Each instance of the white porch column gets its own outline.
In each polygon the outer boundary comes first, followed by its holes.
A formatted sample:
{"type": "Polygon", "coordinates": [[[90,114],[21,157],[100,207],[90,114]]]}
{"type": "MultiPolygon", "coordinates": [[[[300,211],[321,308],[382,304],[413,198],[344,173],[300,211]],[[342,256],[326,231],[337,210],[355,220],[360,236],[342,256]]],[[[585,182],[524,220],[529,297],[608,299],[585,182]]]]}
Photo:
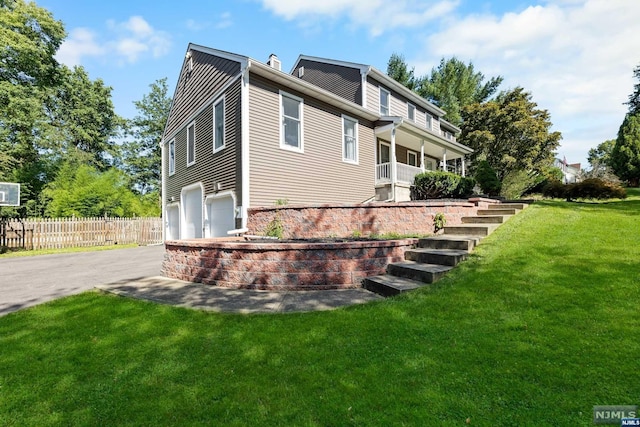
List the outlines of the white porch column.
{"type": "Polygon", "coordinates": [[[396,130],[395,125],[391,130],[391,144],[390,151],[391,173],[391,187],[392,197],[391,197],[394,202],[396,201],[396,192],[397,172],[396,149],[396,141],[395,143],[396,130]]]}
{"type": "Polygon", "coordinates": [[[446,148],[443,148],[442,161],[442,171],[447,171],[447,159],[446,154],[447,156],[447,152],[446,148]]]}
{"type": "Polygon", "coordinates": [[[422,173],[426,172],[425,171],[424,158],[424,139],[421,139],[421,143],[420,162],[420,168],[422,173]]]}
{"type": "Polygon", "coordinates": [[[464,177],[466,176],[466,171],[465,158],[464,155],[461,159],[461,176],[464,177]]]}

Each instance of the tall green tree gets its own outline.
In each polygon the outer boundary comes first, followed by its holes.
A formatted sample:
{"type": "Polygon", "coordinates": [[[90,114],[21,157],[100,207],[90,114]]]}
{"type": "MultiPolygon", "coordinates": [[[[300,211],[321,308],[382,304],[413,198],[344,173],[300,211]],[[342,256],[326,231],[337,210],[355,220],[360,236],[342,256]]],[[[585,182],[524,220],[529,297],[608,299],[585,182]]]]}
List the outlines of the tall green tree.
{"type": "Polygon", "coordinates": [[[403,55],[395,53],[393,53],[390,58],[387,65],[387,75],[411,90],[415,90],[422,84],[421,79],[415,76],[414,67],[410,69],[403,55]]]}
{"type": "Polygon", "coordinates": [[[552,163],[555,151],[561,139],[561,133],[551,131],[552,124],[547,110],[538,109],[536,103],[532,101],[532,95],[519,87],[512,90],[500,93],[495,99],[481,104],[477,103],[465,107],[462,112],[464,123],[462,134],[464,143],[475,150],[472,156],[472,163],[476,164],[485,159],[502,183],[509,174],[513,175],[522,170],[528,174],[532,172],[541,172],[552,163]]]}
{"type": "Polygon", "coordinates": [[[625,104],[629,105],[629,113],[635,115],[640,113],[640,64],[633,71],[635,77],[638,81],[634,86],[634,91],[629,97],[629,101],[625,104]]]}
{"type": "Polygon", "coordinates": [[[610,161],[611,154],[616,142],[615,138],[611,140],[607,140],[601,143],[595,148],[589,149],[587,159],[593,170],[594,169],[598,169],[610,166],[611,160],[610,161]]]}
{"type": "Polygon", "coordinates": [[[105,170],[114,163],[118,154],[113,138],[117,135],[123,123],[122,119],[116,115],[111,97],[112,88],[105,85],[101,79],[91,80],[83,67],[74,67],[70,69],[63,65],[60,69],[61,79],[60,84],[49,90],[46,106],[49,122],[53,129],[48,146],[61,160],[68,160],[73,158],[92,165],[100,170],[105,170]]]}
{"type": "Polygon", "coordinates": [[[146,194],[154,192],[158,193],[160,189],[161,153],[160,143],[171,105],[171,98],[168,94],[167,79],[163,78],[156,81],[150,85],[150,92],[144,95],[142,99],[134,102],[138,114],[132,119],[127,122],[127,134],[131,139],[123,143],[123,168],[127,173],[130,179],[130,187],[142,194],[146,194]]]}
{"type": "Polygon", "coordinates": [[[637,187],[640,183],[640,113],[636,114],[628,113],[625,118],[619,130],[615,145],[611,153],[611,165],[615,174],[621,179],[633,187],[637,187]]]}
{"type": "Polygon", "coordinates": [[[610,157],[611,166],[615,174],[621,179],[629,183],[629,185],[636,187],[640,184],[640,65],[634,69],[634,77],[639,81],[634,86],[634,91],[629,97],[629,110],[624,119],[619,129],[617,138],[610,157]]]}
{"type": "Polygon", "coordinates": [[[54,56],[66,35],[63,24],[53,18],[52,14],[34,3],[21,0],[0,0],[0,151],[2,155],[2,165],[0,171],[4,180],[22,183],[21,199],[26,203],[34,201],[47,180],[47,160],[40,151],[43,141],[47,140],[49,133],[48,121],[42,107],[48,89],[56,86],[60,82],[59,66],[54,56]]]}
{"type": "Polygon", "coordinates": [[[87,164],[79,164],[73,161],[64,162],[57,175],[56,179],[47,185],[43,192],[43,198],[47,199],[46,215],[53,217],[67,217],[71,216],[86,217],[110,216],[119,217],[158,215],[160,210],[155,206],[143,203],[128,187],[126,178],[123,172],[116,168],[111,168],[106,171],[102,172],[87,164]]]}
{"type": "Polygon", "coordinates": [[[417,89],[418,93],[442,109],[446,112],[445,119],[457,126],[461,126],[463,121],[462,110],[466,106],[487,101],[496,91],[503,80],[503,76],[492,77],[485,82],[485,76],[481,72],[477,72],[471,62],[466,64],[455,57],[448,59],[442,58],[438,67],[432,69],[430,75],[420,80],[421,84],[417,89]]]}

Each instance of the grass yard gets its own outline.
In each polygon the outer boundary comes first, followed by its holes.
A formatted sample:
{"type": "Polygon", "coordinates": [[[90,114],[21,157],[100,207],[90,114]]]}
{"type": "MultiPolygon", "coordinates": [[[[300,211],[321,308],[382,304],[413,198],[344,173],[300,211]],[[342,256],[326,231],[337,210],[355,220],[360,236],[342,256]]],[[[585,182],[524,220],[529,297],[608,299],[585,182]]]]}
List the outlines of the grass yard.
{"type": "Polygon", "coordinates": [[[93,293],[67,298],[0,318],[0,426],[96,425],[279,425],[332,426],[355,425],[592,426],[592,405],[640,405],[640,194],[636,189],[628,200],[597,204],[581,204],[556,201],[541,201],[510,220],[482,243],[470,259],[433,287],[384,301],[327,312],[279,315],[225,315],[192,311],[93,293]]]}
{"type": "Polygon", "coordinates": [[[139,246],[133,242],[132,244],[118,245],[93,246],[87,247],[77,247],[54,249],[26,250],[18,249],[20,250],[11,250],[5,253],[0,253],[0,259],[4,258],[21,257],[43,255],[66,253],[91,252],[127,248],[139,246]]]}

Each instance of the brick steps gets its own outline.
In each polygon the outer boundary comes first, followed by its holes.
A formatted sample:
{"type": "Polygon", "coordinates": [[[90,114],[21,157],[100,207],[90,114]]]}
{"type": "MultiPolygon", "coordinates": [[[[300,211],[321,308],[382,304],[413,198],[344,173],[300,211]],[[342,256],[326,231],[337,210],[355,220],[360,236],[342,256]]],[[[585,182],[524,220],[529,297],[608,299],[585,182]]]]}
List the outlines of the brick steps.
{"type": "Polygon", "coordinates": [[[489,205],[488,209],[478,210],[476,217],[462,217],[462,224],[444,227],[443,234],[427,238],[419,239],[417,248],[405,251],[405,262],[392,263],[387,266],[387,274],[364,278],[363,287],[368,290],[386,297],[417,289],[437,281],[458,264],[467,258],[469,254],[482,239],[490,234],[501,224],[528,206],[523,203],[503,203],[501,204],[489,205]]]}

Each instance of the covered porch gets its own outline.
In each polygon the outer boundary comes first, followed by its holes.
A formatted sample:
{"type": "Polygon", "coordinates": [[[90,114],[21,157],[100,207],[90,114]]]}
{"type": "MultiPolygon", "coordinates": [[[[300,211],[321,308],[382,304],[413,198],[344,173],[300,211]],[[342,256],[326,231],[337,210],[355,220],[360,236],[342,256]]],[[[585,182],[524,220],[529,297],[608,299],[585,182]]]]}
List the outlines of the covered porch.
{"type": "Polygon", "coordinates": [[[414,123],[401,118],[395,117],[375,128],[376,144],[376,174],[375,178],[376,200],[397,202],[410,200],[410,189],[416,175],[428,171],[446,171],[465,176],[466,170],[465,155],[470,154],[473,150],[455,141],[451,134],[447,137],[426,129],[419,127],[414,123]]]}

